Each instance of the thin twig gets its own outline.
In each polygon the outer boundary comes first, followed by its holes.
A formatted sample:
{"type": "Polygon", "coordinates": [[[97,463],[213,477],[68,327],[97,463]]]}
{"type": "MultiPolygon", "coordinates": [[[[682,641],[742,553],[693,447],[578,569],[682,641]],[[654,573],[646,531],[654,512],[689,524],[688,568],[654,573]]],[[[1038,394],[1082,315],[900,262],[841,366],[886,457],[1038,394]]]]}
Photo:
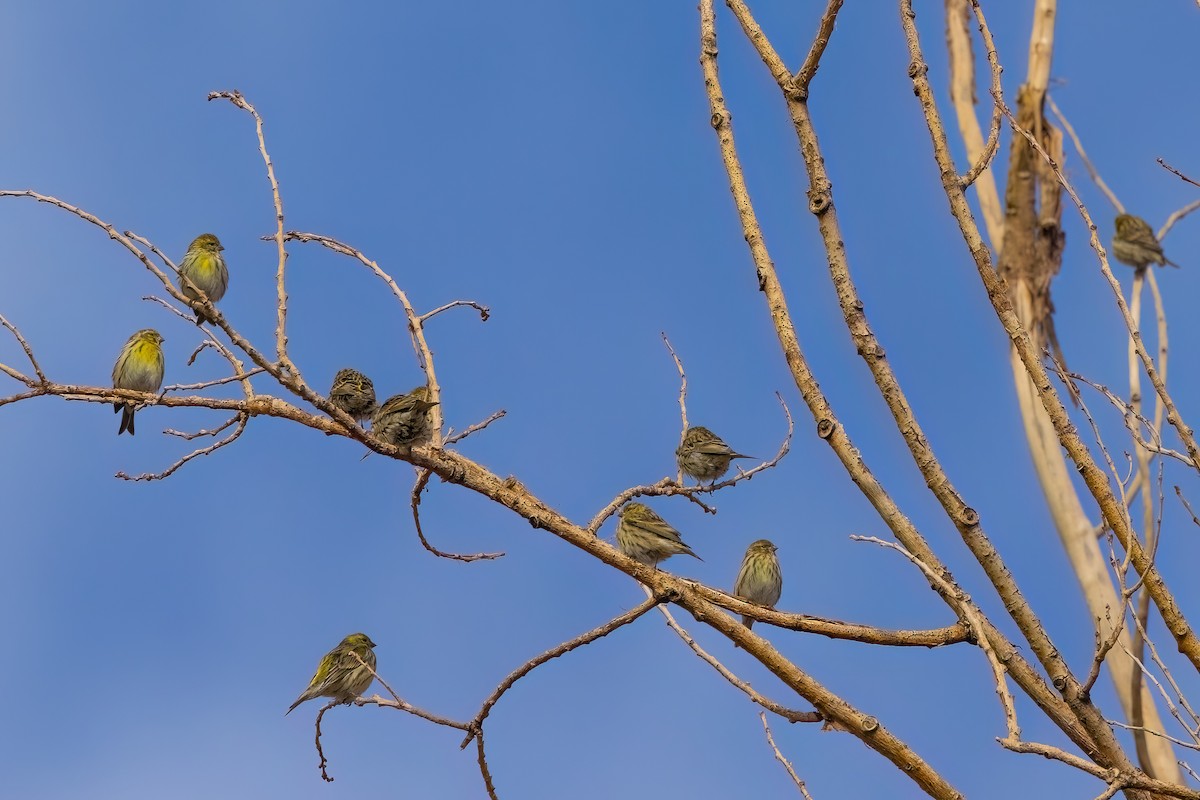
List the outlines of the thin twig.
{"type": "Polygon", "coordinates": [[[419,316],[419,319],[423,322],[439,314],[456,307],[470,307],[475,309],[479,312],[482,322],[487,322],[490,317],[490,309],[474,301],[466,300],[455,300],[419,316]]]}
{"type": "Polygon", "coordinates": [[[679,482],[669,478],[664,478],[653,484],[642,485],[629,488],[620,493],[595,515],[586,528],[591,534],[596,534],[605,521],[615,513],[625,503],[638,496],[683,496],[700,506],[707,513],[715,514],[716,510],[702,502],[696,495],[712,493],[721,489],[753,478],[757,473],[777,466],[790,450],[790,443],[794,433],[794,424],[788,406],[778,391],[776,395],[786,419],[787,429],[784,439],[774,457],[748,470],[739,469],[736,476],[713,484],[692,486],[682,486],[679,482]]]}
{"type": "Polygon", "coordinates": [[[229,436],[207,447],[199,449],[184,456],[162,472],[156,473],[144,473],[133,477],[122,471],[118,471],[114,477],[129,481],[153,481],[167,478],[185,464],[195,458],[209,454],[233,442],[244,432],[249,418],[249,414],[241,413],[238,417],[239,422],[235,431],[229,436]]]}
{"type": "Polygon", "coordinates": [[[1195,186],[1200,187],[1200,183],[1184,174],[1180,171],[1166,162],[1160,157],[1155,160],[1164,168],[1171,172],[1184,181],[1195,186]]]}
{"type": "Polygon", "coordinates": [[[443,551],[431,545],[424,535],[421,523],[419,508],[421,501],[421,496],[430,479],[432,472],[428,469],[420,469],[411,494],[410,502],[415,528],[421,543],[425,549],[438,557],[468,563],[481,560],[493,560],[504,556],[505,552],[484,552],[472,554],[462,554],[443,551]]]}
{"type": "Polygon", "coordinates": [[[202,382],[189,384],[173,384],[163,388],[161,392],[182,391],[192,391],[235,382],[240,382],[251,376],[267,372],[264,367],[255,367],[242,373],[202,382]]]}
{"type": "MultiPolygon", "coordinates": [[[[1125,425],[1138,447],[1142,448],[1151,453],[1169,457],[1191,466],[1191,462],[1186,454],[1162,446],[1160,434],[1153,422],[1136,411],[1133,405],[1117,395],[1106,386],[1096,382],[1079,373],[1067,372],[1066,377],[1091,387],[1108,399],[1111,405],[1120,411],[1125,425]],[[1138,431],[1138,425],[1145,427],[1149,440],[1138,431]]],[[[1125,499],[1127,505],[1132,503],[1140,489],[1140,481],[1125,499]]]]}
{"type": "Polygon", "coordinates": [[[820,635],[830,638],[884,646],[919,647],[939,647],[964,642],[973,642],[975,634],[962,622],[942,628],[926,630],[893,630],[802,614],[784,612],[751,603],[712,587],[688,580],[689,587],[706,600],[735,613],[778,628],[820,635]]]}
{"type": "MultiPolygon", "coordinates": [[[[1105,182],[1090,160],[1076,131],[1057,106],[1052,97],[1048,93],[1045,99],[1051,111],[1065,130],[1070,138],[1091,179],[1106,196],[1119,214],[1125,213],[1125,209],[1114,193],[1105,182]]],[[[1000,107],[995,106],[997,114],[1000,107]]]]}
{"type": "Polygon", "coordinates": [[[1105,720],[1112,726],[1127,730],[1140,732],[1165,739],[1177,745],[1194,750],[1200,750],[1200,744],[1194,738],[1193,741],[1185,741],[1156,730],[1146,728],[1143,726],[1135,726],[1126,724],[1119,721],[1118,720],[1105,720]]]}
{"type": "Polygon", "coordinates": [[[325,712],[332,708],[340,703],[332,701],[320,708],[316,716],[315,725],[315,744],[319,757],[319,764],[318,764],[322,779],[326,782],[333,782],[334,778],[327,771],[328,760],[324,753],[321,741],[322,732],[321,729],[321,722],[325,712]]]}
{"type": "Polygon", "coordinates": [[[506,416],[506,411],[502,409],[495,412],[481,422],[473,424],[462,431],[458,433],[454,433],[452,428],[448,429],[444,444],[447,445],[453,444],[466,438],[472,434],[485,428],[494,422],[506,416]]]}
{"type": "Polygon", "coordinates": [[[1200,208],[1200,198],[1178,209],[1169,216],[1157,233],[1156,238],[1161,242],[1176,223],[1184,217],[1200,208]]]}
{"type": "Polygon", "coordinates": [[[498,701],[515,683],[541,665],[600,638],[604,637],[621,627],[635,621],[660,603],[665,602],[665,598],[651,596],[641,604],[597,627],[558,645],[534,657],[510,673],[496,688],[483,703],[479,711],[468,725],[467,735],[460,744],[460,749],[465,748],[473,738],[481,734],[483,724],[498,701]]]}
{"type": "Polygon", "coordinates": [[[1200,527],[1200,517],[1198,517],[1188,500],[1183,496],[1179,486],[1175,484],[1174,489],[1176,495],[1183,505],[1189,514],[1194,525],[1200,527]]]}
{"type": "MultiPolygon", "coordinates": [[[[680,378],[679,402],[681,417],[681,430],[679,446],[683,445],[689,425],[688,421],[686,401],[687,391],[687,378],[682,362],[663,330],[660,335],[674,362],[680,378]]],[[[679,485],[683,485],[683,474],[682,467],[678,467],[676,481],[679,485]]]]}
{"type": "Polygon", "coordinates": [[[486,760],[485,753],[484,735],[481,728],[476,736],[477,752],[477,760],[489,799],[490,800],[498,800],[492,777],[486,760]]]}
{"type": "Polygon", "coordinates": [[[236,414],[221,425],[213,429],[203,429],[199,431],[191,433],[183,432],[168,428],[163,431],[164,434],[178,437],[188,441],[207,436],[215,436],[229,427],[242,418],[242,415],[236,414]]]}
{"type": "Polygon", "coordinates": [[[434,714],[414,706],[401,698],[389,684],[381,677],[373,666],[369,664],[352,648],[348,652],[353,655],[360,665],[368,669],[376,681],[392,696],[391,701],[377,694],[370,697],[358,697],[348,701],[358,707],[369,705],[374,705],[387,708],[393,708],[412,714],[435,724],[460,730],[468,730],[468,724],[434,714]]]}
{"type": "Polygon", "coordinates": [[[964,619],[975,631],[977,642],[984,654],[992,670],[996,692],[1000,700],[1006,723],[1007,739],[1020,740],[1020,733],[1013,698],[1007,686],[1007,670],[988,640],[981,613],[962,592],[898,543],[885,541],[876,537],[853,535],[852,540],[872,543],[898,552],[916,566],[936,588],[940,594],[953,602],[964,619]]]}
{"type": "MultiPolygon", "coordinates": [[[[965,104],[961,98],[954,100],[960,114],[960,128],[964,128],[963,122],[969,122],[972,127],[972,149],[978,148],[978,154],[969,170],[959,178],[962,188],[970,187],[988,169],[998,150],[999,138],[1002,116],[997,108],[993,106],[987,139],[984,143],[978,130],[978,122],[974,115],[974,77],[973,64],[964,59],[952,59],[956,69],[960,68],[967,73],[964,77],[969,78],[971,87],[970,120],[963,120],[961,114],[967,109],[958,107],[965,104]]],[[[999,92],[1001,88],[1001,75],[1002,71],[993,37],[984,17],[982,8],[978,2],[970,2],[975,14],[988,61],[992,92],[999,92]]],[[[969,38],[964,37],[968,51],[966,56],[970,57],[969,38]]],[[[990,185],[991,194],[996,194],[993,181],[990,185]]],[[[948,31],[948,38],[953,39],[954,30],[948,31]]],[[[984,203],[984,193],[980,193],[981,207],[984,203]]]]}
{"type": "MultiPolygon", "coordinates": [[[[703,660],[712,666],[724,678],[747,695],[753,702],[791,722],[821,722],[825,720],[819,712],[806,712],[789,709],[757,692],[746,682],[738,677],[717,659],[701,647],[687,631],[678,624],[668,608],[664,605],[658,605],[658,609],[664,616],[669,627],[703,660]]],[[[648,587],[642,586],[648,597],[654,596],[648,587]]]]}
{"type": "MultiPolygon", "coordinates": [[[[245,370],[243,362],[208,330],[201,326],[207,337],[196,349],[186,363],[191,366],[201,351],[207,348],[214,349],[230,363],[247,399],[251,398],[255,395],[249,376],[264,372],[279,380],[279,365],[275,363],[264,363],[248,372],[245,370]]],[[[184,312],[166,300],[154,295],[148,295],[141,299],[148,301],[158,303],[181,319],[190,322],[191,318],[184,312]]],[[[279,381],[286,387],[286,383],[279,381]]]]}
{"type": "Polygon", "coordinates": [[[276,221],[276,231],[273,238],[276,243],[278,256],[276,275],[277,300],[276,347],[278,362],[295,380],[298,384],[307,388],[298,369],[289,356],[287,349],[286,321],[288,308],[288,297],[285,284],[285,268],[288,255],[286,251],[284,231],[284,213],[279,187],[272,160],[266,147],[262,117],[251,103],[238,90],[210,92],[206,98],[210,101],[223,98],[250,114],[254,118],[260,153],[264,163],[272,192],[276,221]]]}
{"type": "MultiPolygon", "coordinates": [[[[989,167],[993,158],[986,157],[994,135],[998,147],[1000,117],[993,108],[993,124],[990,128],[986,143],[976,112],[977,99],[974,55],[969,26],[971,3],[967,0],[948,0],[946,5],[947,39],[950,78],[949,93],[968,158],[974,166],[959,178],[961,188],[966,189],[968,185],[973,185],[992,244],[997,247],[1004,237],[1005,219],[1002,211],[994,173],[989,167]]],[[[993,62],[994,41],[989,45],[991,38],[990,30],[980,16],[979,26],[987,48],[993,84],[998,81],[1001,68],[997,60],[993,62]]]]}
{"type": "Polygon", "coordinates": [[[154,243],[132,231],[127,231],[124,232],[127,237],[144,245],[153,253],[158,256],[163,263],[173,272],[178,273],[178,266],[158,248],[154,243]]]}
{"type": "Polygon", "coordinates": [[[32,351],[31,347],[18,329],[8,320],[2,315],[0,315],[0,324],[11,332],[18,342],[29,360],[40,382],[44,384],[48,382],[39,364],[32,351]]]}
{"type": "Polygon", "coordinates": [[[813,800],[804,783],[795,771],[792,764],[782,755],[775,741],[771,730],[768,724],[765,712],[760,712],[759,716],[765,732],[767,741],[773,752],[776,759],[782,764],[802,795],[807,800],[813,800]]]}

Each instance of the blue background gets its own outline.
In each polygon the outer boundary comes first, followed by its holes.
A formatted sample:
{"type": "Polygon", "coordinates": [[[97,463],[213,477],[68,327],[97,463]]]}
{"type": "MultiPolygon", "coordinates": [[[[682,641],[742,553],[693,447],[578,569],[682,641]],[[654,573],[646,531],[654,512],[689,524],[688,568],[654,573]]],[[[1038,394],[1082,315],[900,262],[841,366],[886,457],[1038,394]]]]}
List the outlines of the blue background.
{"type": "MultiPolygon", "coordinates": [[[[429,324],[449,424],[460,429],[503,407],[509,416],[458,449],[583,523],[623,488],[674,473],[678,378],[658,335],[666,330],[689,370],[689,413],[744,452],[770,457],[785,432],[774,391],[782,391],[798,421],[793,451],[780,468],[718,495],[716,518],[681,499],[651,501],[705,559],[666,567],[728,588],[747,543],[765,535],[780,545],[785,609],[890,627],[937,627],[955,621],[918,572],[893,553],[848,540],[850,534],[889,535],[815,431],[781,358],[726,186],[698,65],[698,22],[693,3],[528,3],[12,3],[0,31],[0,184],[52,194],[150,238],[176,259],[201,231],[221,236],[233,278],[221,308],[237,328],[269,353],[274,329],[274,213],[250,117],[207,92],[239,88],[264,116],[289,226],[349,241],[392,273],[421,311],[465,297],[491,306],[492,321],[458,310],[429,324]]],[[[211,428],[226,417],[207,410],[146,409],[136,439],[114,436],[118,420],[106,406],[41,399],[1,411],[0,683],[8,688],[0,740],[3,795],[14,797],[482,797],[473,750],[458,751],[461,734],[386,708],[338,708],[327,714],[324,742],[335,784],[318,779],[309,704],[283,717],[325,650],[354,629],[375,639],[381,674],[412,704],[464,720],[514,666],[641,602],[638,584],[466,490],[434,482],[422,508],[427,535],[443,550],[505,550],[503,560],[461,565],[422,551],[407,510],[412,468],[285,422],[257,417],[239,442],[158,483],[123,483],[113,473],[158,472],[192,447],[158,430],[211,428]]],[[[1078,674],[1087,674],[1093,629],[1032,475],[1011,385],[1006,344],[941,192],[894,4],[847,4],[811,94],[853,272],[871,320],[937,453],[1078,674]]],[[[774,797],[795,793],[764,741],[756,710],[652,616],[540,669],[505,696],[487,723],[490,763],[501,798],[774,797]]],[[[718,8],[722,76],[752,194],[811,366],[868,463],[996,622],[1008,618],[920,478],[842,324],[804,192],[808,185],[778,90],[724,8],[718,8]]],[[[1196,9],[1185,3],[1134,7],[1112,0],[1064,6],[1057,30],[1054,95],[1124,204],[1156,225],[1196,192],[1154,164],[1157,155],[1196,175],[1196,9]]],[[[9,198],[0,205],[0,310],[24,331],[52,380],[103,386],[128,334],[151,325],[166,335],[167,383],[196,382],[228,372],[211,352],[185,367],[200,333],[142,297],[162,290],[152,275],[96,228],[53,208],[9,198]]],[[[1057,763],[1009,754],[993,741],[1005,731],[986,662],[977,648],[886,649],[764,629],[781,651],[864,712],[874,714],[971,798],[1097,795],[1102,784],[1057,763]]],[[[290,247],[291,353],[316,388],[347,364],[371,374],[382,397],[420,382],[399,306],[362,266],[312,245],[290,247]]],[[[1125,392],[1125,334],[1078,217],[1067,210],[1067,255],[1053,294],[1070,367],[1125,392]]],[[[777,741],[817,797],[918,797],[917,787],[852,737],[771,719],[777,741]]],[[[1198,251],[1195,220],[1187,219],[1165,241],[1183,270],[1160,273],[1171,320],[1174,398],[1195,425],[1198,251]]],[[[1170,466],[1161,565],[1185,611],[1197,609],[1195,532],[1169,489],[1187,475],[1170,466]]],[[[1012,104],[1025,69],[1031,1],[988,4],[1012,104]]],[[[755,9],[784,58],[798,66],[823,6],[813,1],[755,9]]],[[[788,706],[807,707],[743,654],[683,615],[696,638],[758,689],[788,706]]],[[[917,19],[948,125],[942,4],[924,2],[917,19]]],[[[1066,164],[1108,240],[1112,213],[1071,153],[1066,164]]],[[[1028,701],[1017,704],[1026,738],[1064,744],[1028,701]]],[[[1116,459],[1127,446],[1118,417],[1091,395],[1116,459]]],[[[24,370],[20,349],[1,336],[0,360],[24,370]]],[[[1103,676],[1096,697],[1110,717],[1120,715],[1103,676]]]]}

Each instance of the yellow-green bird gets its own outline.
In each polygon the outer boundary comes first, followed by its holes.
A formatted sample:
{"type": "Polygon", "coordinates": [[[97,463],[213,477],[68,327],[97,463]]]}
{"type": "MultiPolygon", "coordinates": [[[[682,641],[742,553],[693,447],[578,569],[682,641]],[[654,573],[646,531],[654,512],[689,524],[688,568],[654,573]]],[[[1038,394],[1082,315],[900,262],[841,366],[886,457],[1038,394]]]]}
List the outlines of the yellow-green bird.
{"type": "Polygon", "coordinates": [[[736,452],[719,437],[704,426],[691,426],[686,430],[682,442],[676,451],[677,463],[681,471],[700,482],[714,482],[728,471],[732,460],[752,457],[736,452]]]}
{"type": "Polygon", "coordinates": [[[1119,261],[1139,269],[1143,269],[1152,263],[1163,265],[1179,266],[1165,257],[1162,247],[1150,225],[1140,217],[1128,214],[1119,214],[1115,220],[1115,232],[1112,242],[1113,255],[1119,261]]]}
{"type": "Polygon", "coordinates": [[[336,372],[328,398],[332,404],[344,411],[360,423],[370,418],[375,409],[376,397],[373,382],[361,372],[347,367],[336,372]]]}
{"type": "Polygon", "coordinates": [[[428,401],[429,394],[428,387],[423,385],[416,388],[409,393],[394,395],[375,410],[371,421],[372,433],[378,440],[402,447],[417,444],[427,439],[431,434],[427,412],[438,403],[428,401]]]}
{"type": "Polygon", "coordinates": [[[627,556],[643,564],[657,567],[658,563],[675,554],[687,554],[703,561],[682,541],[681,534],[660,516],[642,503],[630,502],[621,509],[616,530],[617,547],[627,556]]]}
{"type": "MultiPolygon", "coordinates": [[[[228,287],[229,275],[225,261],[221,253],[224,249],[217,236],[206,232],[194,239],[190,245],[179,267],[179,282],[181,292],[190,300],[200,300],[200,295],[184,280],[185,276],[214,304],[223,298],[228,287]]],[[[193,308],[197,325],[212,321],[200,308],[193,308]]]]}
{"type": "Polygon", "coordinates": [[[288,709],[285,716],[302,703],[318,697],[329,697],[346,704],[363,694],[374,679],[373,671],[376,666],[376,657],[372,648],[377,645],[365,634],[360,632],[349,635],[323,657],[308,686],[288,709]]]}
{"type": "MultiPolygon", "coordinates": [[[[773,609],[782,594],[782,578],[779,562],[776,555],[777,547],[770,541],[763,538],[752,543],[747,550],[734,584],[733,594],[749,602],[773,609]]],[[[754,620],[743,615],[742,623],[748,630],[752,627],[754,620]]]]}
{"type": "MultiPolygon", "coordinates": [[[[122,348],[112,371],[113,388],[155,393],[160,389],[164,376],[164,358],[162,348],[163,337],[154,329],[142,329],[133,334],[122,348]]],[[[118,435],[127,431],[131,436],[135,434],[134,419],[137,403],[133,401],[114,402],[114,412],[123,410],[118,435]]]]}

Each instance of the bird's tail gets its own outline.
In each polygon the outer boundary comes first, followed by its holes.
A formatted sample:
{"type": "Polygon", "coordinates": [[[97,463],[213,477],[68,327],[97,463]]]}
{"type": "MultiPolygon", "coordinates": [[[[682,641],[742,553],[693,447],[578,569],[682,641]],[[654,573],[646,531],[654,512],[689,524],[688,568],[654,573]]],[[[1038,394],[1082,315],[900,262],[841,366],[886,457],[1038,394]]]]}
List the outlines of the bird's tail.
{"type": "Polygon", "coordinates": [[[127,431],[131,436],[135,435],[134,418],[134,411],[132,406],[125,404],[122,408],[123,412],[118,434],[119,435],[127,431]]]}

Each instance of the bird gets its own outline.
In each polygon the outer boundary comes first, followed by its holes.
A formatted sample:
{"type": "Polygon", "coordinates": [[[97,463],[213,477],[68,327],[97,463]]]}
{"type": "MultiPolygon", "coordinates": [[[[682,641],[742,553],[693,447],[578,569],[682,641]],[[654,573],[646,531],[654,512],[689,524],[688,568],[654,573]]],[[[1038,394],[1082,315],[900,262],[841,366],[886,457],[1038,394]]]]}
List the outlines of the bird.
{"type": "Polygon", "coordinates": [[[362,694],[370,685],[374,678],[373,670],[376,666],[376,657],[372,648],[376,646],[369,636],[361,632],[348,635],[322,658],[308,686],[288,709],[285,716],[302,703],[317,697],[331,697],[337,702],[348,703],[362,694]]]}
{"type": "Polygon", "coordinates": [[[338,371],[335,376],[329,394],[329,400],[335,406],[344,411],[360,423],[370,418],[376,407],[376,398],[373,383],[370,378],[357,370],[346,368],[338,371]]]}
{"type": "Polygon", "coordinates": [[[708,428],[700,426],[691,426],[685,432],[682,442],[676,451],[677,465],[682,472],[702,483],[706,481],[714,482],[728,471],[732,460],[752,457],[736,452],[708,428]]]}
{"type": "Polygon", "coordinates": [[[656,567],[659,562],[676,554],[686,554],[701,560],[682,540],[679,532],[643,503],[629,502],[621,509],[616,530],[617,544],[622,553],[643,564],[656,567]]]}
{"type": "Polygon", "coordinates": [[[402,447],[411,446],[428,439],[432,434],[428,421],[428,411],[439,403],[428,401],[428,386],[419,386],[407,394],[398,394],[391,397],[374,411],[371,422],[372,434],[381,441],[402,447]]]}
{"type": "MultiPolygon", "coordinates": [[[[179,279],[180,289],[186,298],[193,301],[201,299],[196,289],[201,290],[210,302],[214,304],[221,300],[225,294],[228,286],[229,276],[225,261],[221,253],[224,249],[217,237],[209,232],[196,237],[189,246],[179,268],[179,279]],[[184,281],[185,276],[195,288],[184,281]]],[[[193,308],[197,325],[212,321],[201,308],[193,308]]]]}
{"type": "Polygon", "coordinates": [[[1140,217],[1122,213],[1115,218],[1115,232],[1112,242],[1113,255],[1119,261],[1140,270],[1151,264],[1179,266],[1165,257],[1162,247],[1149,224],[1140,217]]]}
{"type": "MultiPolygon", "coordinates": [[[[773,609],[781,596],[782,580],[779,562],[776,554],[777,548],[770,540],[760,539],[752,543],[747,549],[733,587],[733,594],[749,602],[773,609]]],[[[748,629],[752,628],[754,620],[742,615],[742,624],[748,629]]]]}
{"type": "MultiPolygon", "coordinates": [[[[150,393],[160,390],[164,376],[164,357],[161,345],[164,339],[155,329],[142,329],[133,334],[122,348],[113,368],[112,377],[114,388],[150,393]]],[[[118,435],[128,431],[131,436],[135,435],[134,416],[138,403],[134,401],[116,401],[114,405],[114,412],[123,411],[118,435]]]]}

